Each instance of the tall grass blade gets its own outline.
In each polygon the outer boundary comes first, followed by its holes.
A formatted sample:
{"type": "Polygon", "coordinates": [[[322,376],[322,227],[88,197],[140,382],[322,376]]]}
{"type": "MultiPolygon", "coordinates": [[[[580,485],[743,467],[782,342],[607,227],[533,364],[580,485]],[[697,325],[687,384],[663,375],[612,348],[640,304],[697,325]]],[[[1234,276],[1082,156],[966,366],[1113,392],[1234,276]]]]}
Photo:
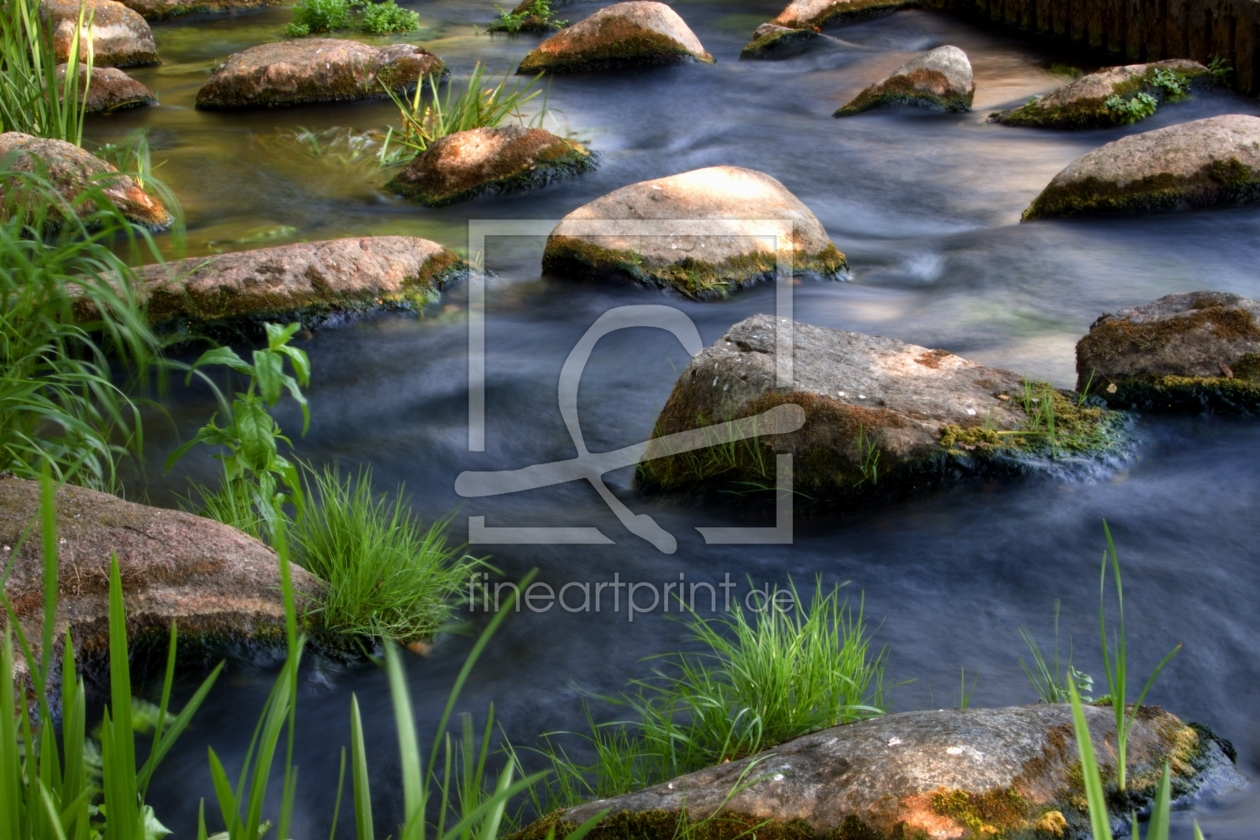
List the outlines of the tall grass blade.
{"type": "Polygon", "coordinates": [[[1079,695],[1074,684],[1069,683],[1069,697],[1072,707],[1075,732],[1082,769],[1082,774],[1087,800],[1091,826],[1094,840],[1113,840],[1105,795],[1088,724],[1085,717],[1079,695]]]}
{"type": "Polygon", "coordinates": [[[356,696],[352,694],[351,701],[351,728],[352,780],[356,833],[357,840],[375,840],[374,834],[370,787],[366,761],[366,753],[359,707],[356,696]]]}

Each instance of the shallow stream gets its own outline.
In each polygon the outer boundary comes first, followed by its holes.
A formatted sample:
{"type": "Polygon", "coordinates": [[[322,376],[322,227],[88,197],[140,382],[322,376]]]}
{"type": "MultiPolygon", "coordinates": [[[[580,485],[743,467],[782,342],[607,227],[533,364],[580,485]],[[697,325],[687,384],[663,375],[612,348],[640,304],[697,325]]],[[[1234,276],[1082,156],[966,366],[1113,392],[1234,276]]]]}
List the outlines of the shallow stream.
{"type": "MultiPolygon", "coordinates": [[[[238,113],[196,112],[193,99],[209,68],[233,51],[278,38],[290,12],[277,9],[153,25],[163,65],[133,72],[161,97],[161,106],[93,120],[88,138],[101,143],[148,126],[160,177],[178,194],[187,216],[189,255],[355,235],[407,233],[466,249],[468,219],[554,219],[624,184],[716,164],[744,165],[776,176],[815,212],[853,267],[849,283],[804,282],[795,287],[795,318],[807,323],[892,336],[1072,387],[1075,343],[1099,314],[1176,292],[1210,289],[1260,297],[1260,208],[1242,208],[1143,218],[1019,224],[1019,214],[1051,177],[1077,156],[1121,134],[1229,112],[1260,114],[1260,102],[1217,90],[1165,109],[1139,127],[1116,131],[1060,133],[988,125],[984,117],[1065,82],[1047,68],[1071,57],[954,16],[908,11],[829,31],[844,41],[780,63],[736,61],[754,26],[779,12],[779,2],[678,1],[674,5],[719,63],[555,78],[548,91],[553,120],[602,153],[599,171],[537,192],[428,210],[385,193],[369,155],[313,155],[294,132],[381,131],[397,117],[388,101],[238,113]],[[838,121],[829,115],[867,84],[921,51],[944,44],[962,46],[976,68],[975,112],[961,115],[893,108],[838,121]]],[[[680,542],[670,556],[625,531],[588,485],[578,483],[486,499],[460,499],[453,484],[461,470],[514,468],[575,455],[554,398],[560,367],[579,336],[610,306],[667,303],[691,316],[707,344],[749,314],[774,311],[774,289],[758,288],[719,302],[687,303],[643,289],[601,287],[539,276],[542,237],[492,237],[488,242],[486,451],[468,451],[467,292],[455,287],[422,316],[384,315],[317,332],[302,344],[313,361],[312,425],[296,451],[316,463],[371,464],[381,487],[404,482],[418,512],[433,518],[460,507],[452,529],[463,540],[470,515],[491,525],[595,525],[616,544],[596,546],[491,546],[485,550],[510,579],[537,566],[542,581],[699,581],[767,584],[849,581],[888,648],[895,710],[955,706],[961,668],[978,677],[973,706],[1032,702],[1036,696],[1020,668],[1022,623],[1051,645],[1054,601],[1061,598],[1064,654],[1072,636],[1076,665],[1102,679],[1096,620],[1103,518],[1111,524],[1124,566],[1132,668],[1143,677],[1174,644],[1185,643],[1149,699],[1234,741],[1245,773],[1260,773],[1260,562],[1260,425],[1215,417],[1140,418],[1132,459],[1090,479],[1045,477],[965,485],[889,506],[797,520],[793,545],[706,547],[695,526],[771,524],[769,513],[638,497],[628,468],[609,475],[609,484],[635,512],[650,514],[680,542]]],[[[651,668],[643,657],[681,648],[686,629],[659,610],[630,617],[624,607],[616,613],[524,612],[508,621],[475,671],[460,707],[480,717],[492,701],[506,736],[527,745],[544,731],[582,728],[584,696],[613,693],[651,668]]],[[[347,742],[350,693],[363,704],[380,828],[398,819],[397,763],[388,693],[373,666],[310,669],[299,705],[297,837],[320,837],[332,813],[339,747],[347,742]]],[[[602,339],[585,373],[579,403],[588,447],[599,452],[645,440],[687,355],[667,333],[635,329],[602,339]]],[[[239,667],[225,677],[154,783],[156,812],[181,836],[192,834],[199,798],[213,796],[204,748],[211,744],[234,773],[275,672],[239,667]]],[[[511,71],[539,36],[491,37],[473,30],[496,15],[490,0],[436,0],[416,5],[425,29],[408,36],[444,58],[459,81],[481,60],[493,74],[511,71]]],[[[208,394],[176,388],[169,405],[174,424],[150,424],[151,497],[170,505],[190,475],[206,483],[215,475],[209,458],[163,477],[160,461],[214,411],[208,394]]],[[[407,663],[422,735],[430,733],[471,640],[453,635],[407,663]]],[[[1260,825],[1260,797],[1253,788],[1197,813],[1210,838],[1254,838],[1260,825]]],[[[297,413],[280,412],[282,426],[297,431],[297,413]]],[[[595,7],[580,3],[561,12],[579,18],[595,7]]],[[[1177,836],[1189,837],[1189,815],[1181,816],[1177,836]]]]}

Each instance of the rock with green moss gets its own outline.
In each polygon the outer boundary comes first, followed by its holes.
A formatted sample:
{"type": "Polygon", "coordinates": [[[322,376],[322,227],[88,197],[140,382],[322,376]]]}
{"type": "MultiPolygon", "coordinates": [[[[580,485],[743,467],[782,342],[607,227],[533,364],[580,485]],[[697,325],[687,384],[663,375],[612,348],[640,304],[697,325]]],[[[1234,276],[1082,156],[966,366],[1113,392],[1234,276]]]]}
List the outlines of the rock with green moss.
{"type": "Polygon", "coordinates": [[[974,95],[975,87],[971,65],[965,51],[953,46],[942,46],[914,59],[865,89],[849,103],[837,110],[833,116],[838,117],[852,116],[876,107],[897,104],[908,104],[949,111],[970,111],[974,95]]]}
{"type": "Polygon", "coordinates": [[[543,129],[512,125],[495,128],[478,128],[449,135],[438,140],[411,162],[406,169],[388,183],[386,187],[428,206],[440,206],[470,199],[485,194],[496,194],[537,188],[569,176],[589,171],[595,167],[592,154],[579,143],[559,137],[543,129]]]}
{"type": "MultiPolygon", "coordinates": [[[[156,97],[142,84],[119,69],[107,67],[93,67],[89,78],[87,67],[81,63],[78,67],[80,101],[88,114],[106,113],[158,103],[156,97]]],[[[56,67],[57,83],[60,89],[64,84],[67,65],[63,64],[56,67]]]]}
{"type": "Polygon", "coordinates": [[[1041,382],[1030,381],[1013,372],[976,364],[943,350],[925,348],[885,337],[857,334],[757,315],[732,326],[722,338],[696,355],[679,378],[660,415],[637,475],[642,489],[655,492],[742,490],[774,487],[776,454],[792,454],[795,489],[821,504],[838,504],[894,495],[975,473],[1092,472],[1122,453],[1127,439],[1125,414],[1082,402],[1041,382]],[[800,406],[805,422],[796,431],[735,441],[736,419],[756,417],[782,405],[800,406]],[[666,436],[702,428],[713,443],[699,451],[685,451],[666,436]],[[780,384],[776,347],[790,341],[791,384],[780,384]]]}
{"type": "Polygon", "coordinates": [[[794,57],[806,51],[816,42],[827,37],[813,28],[791,28],[772,23],[764,23],[753,32],[753,40],[742,49],[739,60],[776,60],[794,57]]]}
{"type": "MultiPolygon", "coordinates": [[[[1021,707],[907,712],[856,722],[807,735],[753,756],[692,773],[644,790],[551,813],[514,836],[513,840],[544,840],[550,831],[561,840],[576,826],[606,810],[608,814],[587,837],[591,840],[672,840],[680,835],[701,840],[733,840],[754,835],[761,840],[904,840],[915,838],[983,838],[996,840],[1083,840],[1091,835],[1070,707],[1064,703],[1021,707]]],[[[1126,796],[1110,798],[1117,825],[1151,801],[1167,761],[1175,795],[1239,788],[1246,782],[1233,766],[1228,747],[1208,732],[1156,707],[1141,707],[1129,735],[1126,796]]],[[[1084,711],[1105,777],[1115,784],[1114,757],[1115,719],[1110,707],[1086,706],[1084,711]]]]}
{"type": "Polygon", "coordinates": [[[1260,199],[1260,117],[1238,114],[1229,114],[1171,126],[1121,138],[1079,157],[1057,175],[1024,212],[1023,221],[1052,217],[1135,213],[1192,209],[1216,205],[1249,203],[1260,199]]]}
{"type": "MultiPolygon", "coordinates": [[[[115,496],[67,484],[56,491],[59,595],[53,637],[59,646],[70,631],[80,665],[103,670],[108,658],[108,585],[111,556],[117,554],[128,615],[127,625],[134,652],[144,637],[165,643],[173,620],[178,622],[181,651],[215,651],[214,660],[225,652],[246,650],[257,643],[284,647],[285,623],[278,557],[268,546],[227,525],[183,512],[127,502],[115,496]]],[[[44,584],[39,482],[0,477],[0,539],[7,564],[12,564],[3,588],[28,639],[38,647],[42,634],[44,584]]],[[[299,567],[290,567],[299,610],[304,612],[320,597],[323,583],[299,567]]]]}
{"type": "Polygon", "coordinates": [[[793,0],[771,23],[790,28],[805,29],[822,27],[834,22],[845,20],[858,20],[892,12],[898,9],[922,5],[918,0],[793,0]]]}
{"type": "Polygon", "coordinates": [[[457,255],[434,242],[416,237],[375,236],[293,244],[208,257],[196,257],[139,269],[141,299],[147,301],[150,319],[156,323],[182,323],[245,326],[267,320],[289,322],[300,319],[307,326],[383,307],[411,309],[433,301],[446,283],[463,276],[464,263],[457,255]]]}
{"type": "Polygon", "coordinates": [[[695,61],[713,64],[714,60],[680,16],[666,4],[646,0],[633,0],[605,7],[547,39],[524,58],[517,72],[523,74],[580,72],[641,66],[678,64],[695,61]]]}
{"type": "Polygon", "coordinates": [[[327,38],[308,38],[258,45],[232,55],[216,67],[196,95],[196,108],[215,110],[237,108],[285,106],[311,103],[349,101],[387,97],[387,89],[399,95],[413,90],[426,77],[440,78],[448,74],[442,59],[413,44],[394,44],[376,47],[350,40],[327,38]]]}
{"type": "Polygon", "coordinates": [[[1155,301],[1100,317],[1076,346],[1078,384],[1117,407],[1170,411],[1225,411],[1255,416],[1260,414],[1260,302],[1218,291],[1168,295],[1155,301]]]}
{"type": "Polygon", "coordinates": [[[792,261],[793,274],[843,280],[848,265],[812,212],[777,180],[761,172],[729,166],[717,166],[627,185],[571,212],[551,233],[543,256],[543,271],[556,276],[638,283],[663,288],[691,298],[710,299],[776,276],[780,255],[792,261]],[[766,220],[789,222],[792,228],[777,252],[766,229],[766,220]],[[660,235],[674,219],[679,226],[709,221],[711,231],[660,235]]]}
{"type": "Polygon", "coordinates": [[[1212,81],[1209,69],[1203,65],[1185,58],[1107,68],[1084,76],[1043,96],[1032,99],[1023,106],[991,114],[989,121],[1008,125],[1071,129],[1103,128],[1130,124],[1153,114],[1159,103],[1183,99],[1196,87],[1210,85],[1212,81]]]}
{"type": "Polygon", "coordinates": [[[94,65],[98,67],[123,67],[159,64],[156,46],[149,24],[137,13],[116,0],[41,0],[40,9],[51,28],[51,37],[57,62],[66,62],[76,34],[80,34],[80,59],[88,54],[88,38],[84,37],[89,32],[94,65]],[[83,15],[84,29],[79,29],[81,11],[83,15]]]}
{"type": "Polygon", "coordinates": [[[288,5],[284,0],[120,0],[125,5],[138,13],[147,20],[165,20],[195,14],[236,12],[240,10],[273,5],[288,5]]]}
{"type": "Polygon", "coordinates": [[[490,23],[486,28],[489,32],[505,32],[550,33],[565,28],[569,22],[556,19],[552,6],[561,5],[559,0],[523,0],[509,13],[501,14],[500,18],[490,23]]]}

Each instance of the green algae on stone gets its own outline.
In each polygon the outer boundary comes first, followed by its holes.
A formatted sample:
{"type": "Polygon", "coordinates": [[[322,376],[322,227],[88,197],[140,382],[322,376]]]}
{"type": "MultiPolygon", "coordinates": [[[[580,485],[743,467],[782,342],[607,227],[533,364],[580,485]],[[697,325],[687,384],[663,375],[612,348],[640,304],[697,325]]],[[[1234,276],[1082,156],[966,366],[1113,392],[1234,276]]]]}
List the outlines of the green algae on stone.
{"type": "Polygon", "coordinates": [[[647,0],[631,0],[603,8],[583,20],[571,25],[545,41],[523,59],[516,73],[531,75],[541,72],[572,73],[691,62],[715,63],[713,58],[674,10],[664,4],[647,0]]]}
{"type": "Polygon", "coordinates": [[[971,66],[965,52],[954,46],[943,46],[921,55],[865,89],[852,100],[834,113],[834,117],[848,117],[879,107],[896,104],[907,104],[949,111],[971,111],[975,88],[971,66]]]}
{"type": "Polygon", "coordinates": [[[810,43],[823,37],[816,29],[810,28],[797,29],[769,24],[762,24],[754,34],[754,40],[743,47],[739,56],[740,60],[761,60],[787,58],[796,56],[810,43]]]}

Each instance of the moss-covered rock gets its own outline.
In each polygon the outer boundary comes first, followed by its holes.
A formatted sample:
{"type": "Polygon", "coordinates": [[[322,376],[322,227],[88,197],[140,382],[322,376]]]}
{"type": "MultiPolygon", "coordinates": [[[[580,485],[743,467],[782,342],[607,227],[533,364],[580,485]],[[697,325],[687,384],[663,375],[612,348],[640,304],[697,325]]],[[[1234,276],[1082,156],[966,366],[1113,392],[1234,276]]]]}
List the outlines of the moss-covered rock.
{"type": "MultiPolygon", "coordinates": [[[[645,790],[554,812],[519,832],[512,840],[545,840],[551,830],[562,840],[577,826],[606,809],[609,813],[588,836],[592,840],[674,840],[681,835],[699,840],[733,840],[755,836],[760,840],[925,840],[938,837],[1009,840],[1085,840],[1090,834],[1070,706],[1045,704],[1026,707],[909,712],[849,724],[808,735],[754,756],[693,773],[645,790]]],[[[1234,768],[1225,743],[1157,707],[1143,707],[1138,713],[1128,743],[1128,787],[1125,796],[1111,796],[1116,821],[1152,801],[1163,764],[1169,763],[1176,795],[1242,786],[1244,779],[1234,768]]],[[[1115,779],[1113,752],[1100,745],[1115,742],[1115,721],[1110,708],[1088,706],[1084,711],[1106,778],[1115,779]]]]}
{"type": "Polygon", "coordinates": [[[991,114],[989,121],[1008,125],[1071,129],[1103,128],[1130,124],[1153,114],[1159,103],[1184,99],[1194,88],[1211,84],[1212,78],[1209,69],[1198,62],[1182,59],[1107,68],[1084,76],[1043,96],[1032,99],[1023,106],[991,114]],[[1147,107],[1134,107],[1138,94],[1145,94],[1150,100],[1138,101],[1139,106],[1148,103],[1147,107]]]}
{"type": "Polygon", "coordinates": [[[195,14],[235,12],[239,10],[274,5],[284,5],[286,0],[120,0],[125,5],[138,13],[147,20],[165,20],[195,14]]]}
{"type": "Polygon", "coordinates": [[[1052,217],[1180,210],[1223,204],[1249,203],[1260,199],[1260,117],[1237,114],[1228,114],[1158,129],[1118,139],[1076,159],[1055,177],[1023,213],[1023,221],[1052,217]]]}
{"type": "Polygon", "coordinates": [[[811,326],[758,315],[734,325],[721,339],[695,356],[679,378],[660,416],[637,475],[645,491],[738,491],[746,497],[753,488],[774,489],[776,454],[793,454],[794,489],[820,504],[838,504],[894,495],[975,473],[1013,473],[1034,470],[1089,470],[1122,452],[1127,439],[1125,415],[1090,404],[1009,371],[979,365],[942,350],[933,350],[891,339],[811,326]],[[805,422],[797,431],[734,441],[732,421],[756,416],[783,404],[801,407],[805,422]],[[777,332],[791,328],[793,382],[780,387],[776,360],[777,332]],[[673,448],[666,436],[701,428],[713,439],[707,448],[688,452],[673,448]]]}
{"type": "Polygon", "coordinates": [[[975,90],[971,65],[965,51],[953,46],[942,46],[914,59],[865,89],[849,103],[837,110],[833,116],[838,117],[852,116],[876,107],[897,104],[908,104],[949,111],[970,111],[975,90]]]}
{"type": "Polygon", "coordinates": [[[149,317],[153,322],[247,328],[265,320],[301,321],[310,327],[330,319],[382,308],[413,309],[433,301],[446,283],[463,276],[464,263],[456,254],[431,241],[413,237],[377,236],[295,244],[233,253],[212,257],[199,257],[139,268],[141,300],[147,301],[149,317]]]}
{"type": "Polygon", "coordinates": [[[629,185],[569,213],[551,233],[543,256],[543,270],[552,275],[618,282],[634,282],[670,290],[691,298],[716,298],[739,288],[775,278],[781,257],[764,233],[764,225],[746,227],[737,220],[781,220],[793,223],[793,232],[781,246],[783,259],[791,258],[793,274],[842,280],[848,265],[812,212],[775,179],[761,172],[721,165],[629,185]],[[641,235],[634,230],[639,220],[657,223],[678,220],[682,223],[711,220],[717,233],[659,236],[659,228],[641,235]],[[592,228],[593,224],[608,229],[607,234],[592,228]]]}
{"type": "Polygon", "coordinates": [[[139,14],[114,0],[41,0],[40,12],[51,25],[54,51],[58,62],[66,62],[79,25],[81,8],[84,10],[85,26],[81,33],[80,58],[85,57],[88,53],[86,18],[91,18],[91,45],[95,67],[122,67],[159,64],[156,46],[150,26],[139,14]]]}
{"type": "Polygon", "coordinates": [[[826,38],[815,28],[791,28],[772,23],[764,23],[754,31],[753,40],[742,49],[739,60],[775,60],[793,57],[807,50],[813,43],[826,38]]]}
{"type": "Polygon", "coordinates": [[[1169,295],[1152,302],[1101,316],[1077,345],[1078,388],[1086,388],[1117,407],[1172,411],[1214,410],[1256,415],[1260,412],[1260,302],[1217,291],[1169,295]]]}
{"type": "Polygon", "coordinates": [[[452,134],[438,140],[411,162],[406,169],[387,184],[387,188],[430,206],[440,206],[470,199],[480,195],[528,190],[593,169],[595,165],[592,154],[581,144],[557,136],[542,129],[514,125],[496,128],[480,128],[452,134]]]}
{"type": "Polygon", "coordinates": [[[214,70],[197,94],[196,107],[204,109],[218,109],[285,106],[309,103],[361,100],[387,97],[386,88],[400,95],[412,91],[428,77],[443,78],[448,73],[441,59],[413,44],[398,44],[376,47],[349,40],[326,38],[305,38],[255,46],[230,56],[214,70]]]}
{"type": "MultiPolygon", "coordinates": [[[[172,217],[159,200],[145,192],[135,180],[118,172],[114,166],[69,142],[35,137],[19,132],[0,133],[0,161],[10,170],[16,172],[38,172],[44,175],[69,203],[89,189],[97,190],[130,221],[153,230],[165,229],[173,222],[172,217]]],[[[0,196],[22,188],[16,179],[0,182],[0,196]]],[[[98,209],[95,201],[85,200],[76,209],[85,216],[98,209]]]]}
{"type": "MultiPolygon", "coordinates": [[[[86,65],[78,65],[80,98],[88,114],[107,113],[130,108],[156,104],[156,97],[142,84],[116,68],[94,67],[89,78],[86,65]]],[[[63,64],[56,68],[58,87],[63,86],[67,65],[63,64]]]]}
{"type": "Polygon", "coordinates": [[[830,23],[846,20],[858,20],[892,12],[901,8],[915,7],[921,5],[917,0],[793,0],[771,23],[786,27],[799,29],[804,28],[823,27],[830,23]]]}
{"type": "Polygon", "coordinates": [[[494,20],[485,28],[491,32],[507,32],[550,33],[565,28],[569,22],[556,19],[551,6],[560,5],[559,0],[523,0],[503,19],[494,20]]]}
{"type": "Polygon", "coordinates": [[[640,66],[677,64],[694,61],[713,63],[713,58],[678,14],[665,4],[648,0],[631,0],[606,7],[552,36],[527,55],[516,72],[523,74],[580,72],[640,66]]]}

